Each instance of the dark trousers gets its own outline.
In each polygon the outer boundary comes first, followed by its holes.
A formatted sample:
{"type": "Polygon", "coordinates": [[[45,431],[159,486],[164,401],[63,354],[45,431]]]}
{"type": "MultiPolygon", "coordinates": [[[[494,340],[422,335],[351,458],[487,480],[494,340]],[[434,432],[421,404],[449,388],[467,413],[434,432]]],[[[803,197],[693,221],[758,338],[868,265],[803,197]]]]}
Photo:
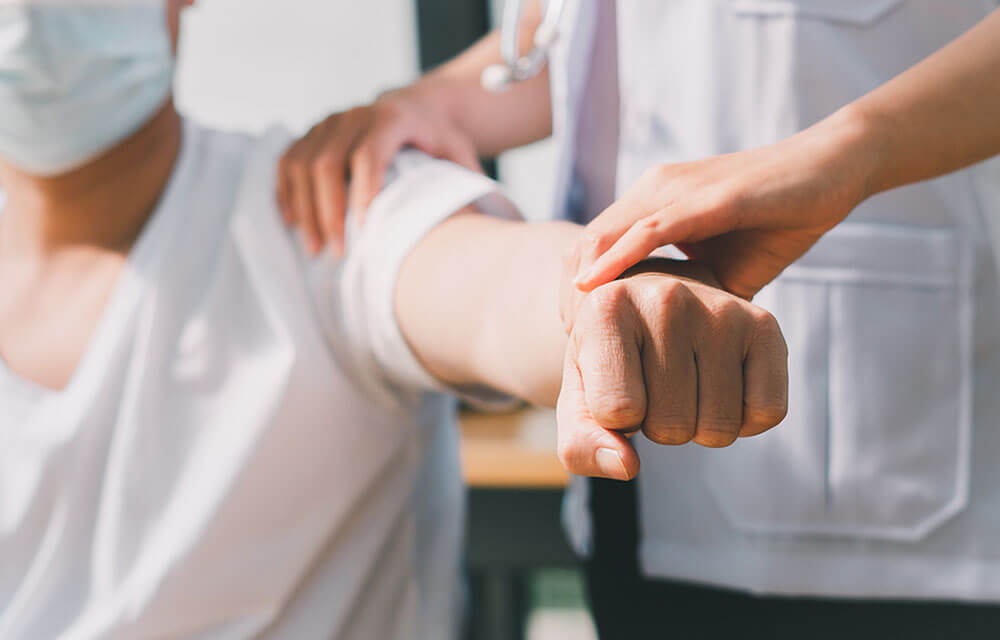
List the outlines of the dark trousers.
{"type": "Polygon", "coordinates": [[[589,600],[601,640],[643,640],[647,639],[696,640],[786,640],[865,639],[882,640],[1000,640],[1000,606],[951,603],[871,600],[862,601],[753,596],[734,591],[645,578],[640,575],[637,556],[638,524],[635,483],[591,479],[590,494],[594,520],[594,554],[585,566],[589,600]]]}

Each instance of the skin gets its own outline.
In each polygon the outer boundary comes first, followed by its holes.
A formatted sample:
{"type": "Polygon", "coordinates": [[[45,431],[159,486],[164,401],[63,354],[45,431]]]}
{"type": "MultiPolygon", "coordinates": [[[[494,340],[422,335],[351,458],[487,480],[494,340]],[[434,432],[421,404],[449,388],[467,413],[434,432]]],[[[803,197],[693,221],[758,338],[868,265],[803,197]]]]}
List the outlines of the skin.
{"type": "MultiPolygon", "coordinates": [[[[317,125],[285,152],[279,167],[276,192],[286,223],[300,227],[312,252],[318,253],[325,244],[338,256],[343,252],[344,222],[348,208],[362,219],[366,208],[380,190],[386,168],[400,149],[411,145],[433,156],[448,159],[480,172],[478,157],[493,157],[503,151],[548,137],[552,130],[548,70],[530,80],[516,84],[500,95],[482,89],[480,75],[485,66],[500,62],[500,32],[493,31],[461,55],[428,74],[413,85],[383,94],[371,104],[333,115],[317,125]]],[[[526,3],[520,34],[520,49],[526,51],[543,16],[540,4],[526,3]]]]}
{"type": "Polygon", "coordinates": [[[1000,154],[1000,14],[995,11],[974,28],[923,61],[819,123],[777,144],[696,162],[651,168],[627,193],[592,222],[567,271],[567,279],[584,292],[611,280],[660,245],[676,244],[693,257],[710,265],[726,289],[749,299],[868,197],[887,190],[940,176],[1000,154]]]}
{"type": "MultiPolygon", "coordinates": [[[[0,158],[0,184],[8,197],[0,223],[0,318],[0,356],[13,371],[45,388],[62,389],[69,382],[98,322],[130,250],[148,220],[173,168],[181,143],[181,121],[169,100],[152,119],[121,143],[81,167],[62,175],[43,177],[28,174],[0,158]]],[[[176,48],[179,13],[188,1],[168,0],[167,21],[176,48]]]]}
{"type": "MultiPolygon", "coordinates": [[[[627,479],[637,474],[639,459],[625,434],[642,429],[653,441],[674,444],[693,440],[707,446],[722,446],[772,427],[784,416],[787,392],[786,352],[780,332],[771,315],[718,289],[687,278],[648,273],[610,283],[585,298],[575,331],[567,338],[558,319],[559,253],[578,240],[582,229],[569,225],[536,225],[497,221],[467,210],[432,230],[409,256],[399,278],[395,311],[405,336],[433,375],[454,385],[483,385],[549,405],[559,404],[559,453],[570,472],[627,479]]],[[[34,176],[0,160],[0,180],[8,196],[0,227],[0,354],[16,373],[41,385],[59,390],[71,379],[130,250],[149,219],[176,163],[182,132],[180,119],[169,100],[145,125],[112,148],[76,170],[52,177],[34,176]]],[[[169,1],[167,17],[175,47],[180,10],[191,2],[169,1]]]]}
{"type": "Polygon", "coordinates": [[[782,421],[787,409],[787,349],[776,322],[766,311],[694,278],[707,276],[688,263],[658,262],[645,265],[633,275],[598,288],[583,300],[575,326],[568,338],[559,319],[560,250],[569,248],[582,237],[582,227],[566,223],[532,224],[496,220],[466,210],[433,229],[407,258],[396,288],[396,309],[401,329],[419,358],[436,378],[456,386],[482,384],[548,406],[558,402],[558,454],[569,472],[628,480],[638,472],[639,459],[626,435],[640,430],[652,441],[669,446],[693,442],[710,447],[729,446],[739,437],[759,434],[782,421]]]}
{"type": "MultiPolygon", "coordinates": [[[[1000,154],[1000,12],[995,12],[963,36],[879,88],[804,131],[774,145],[688,163],[651,167],[623,196],[589,225],[586,235],[567,253],[564,264],[564,319],[570,327],[580,295],[610,281],[661,245],[677,244],[692,257],[708,265],[726,289],[748,300],[868,197],[886,190],[945,174],[1000,154]]],[[[548,82],[524,83],[509,94],[486,94],[489,103],[484,105],[478,77],[485,66],[499,60],[498,34],[494,32],[434,73],[392,94],[403,102],[418,102],[435,117],[420,120],[420,110],[402,108],[396,113],[380,100],[366,108],[382,114],[378,126],[362,123],[350,133],[355,148],[377,149],[378,161],[365,166],[383,167],[401,144],[422,145],[420,140],[445,127],[464,134],[479,154],[495,153],[550,134],[549,97],[548,82]]],[[[529,41],[540,16],[536,13],[522,25],[521,43],[529,41]]],[[[323,148],[324,133],[316,130],[305,137],[310,146],[323,148]]],[[[464,162],[464,158],[445,149],[425,147],[426,151],[464,162]]],[[[312,189],[302,189],[302,200],[318,198],[318,180],[312,189]]],[[[328,180],[343,185],[345,171],[328,180]]],[[[359,207],[364,205],[370,192],[358,194],[359,207]]],[[[308,153],[296,160],[308,166],[311,161],[308,153]]],[[[300,213],[288,219],[303,225],[300,213]]],[[[325,237],[317,235],[317,248],[325,237]]]]}

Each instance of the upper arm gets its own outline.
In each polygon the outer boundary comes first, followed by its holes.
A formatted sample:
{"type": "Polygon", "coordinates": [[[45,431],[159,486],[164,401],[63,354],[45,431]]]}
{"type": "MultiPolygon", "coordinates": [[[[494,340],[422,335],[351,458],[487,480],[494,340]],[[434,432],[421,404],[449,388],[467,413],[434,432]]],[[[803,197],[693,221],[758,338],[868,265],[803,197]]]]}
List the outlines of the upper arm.
{"type": "MultiPolygon", "coordinates": [[[[511,215],[512,209],[497,195],[498,185],[486,177],[412,151],[401,154],[385,187],[369,208],[364,226],[349,231],[346,255],[328,299],[319,299],[319,305],[335,304],[338,321],[337,340],[344,344],[358,375],[394,393],[437,389],[448,390],[448,381],[427,368],[424,359],[411,347],[416,343],[405,337],[397,308],[396,294],[400,281],[410,270],[408,266],[412,255],[422,255],[420,248],[434,239],[456,213],[464,211],[474,202],[480,208],[493,209],[497,215],[511,215]]],[[[444,262],[429,261],[425,268],[438,275],[448,263],[445,255],[444,262]]],[[[496,399],[483,393],[483,401],[496,399]]]]}
{"type": "Polygon", "coordinates": [[[475,385],[493,389],[540,404],[554,405],[559,386],[566,340],[559,313],[559,288],[562,251],[576,238],[580,227],[566,223],[534,224],[490,218],[468,206],[427,234],[405,261],[396,288],[396,314],[404,337],[428,371],[452,387],[475,385]]]}
{"type": "Polygon", "coordinates": [[[497,250],[512,223],[485,216],[468,205],[429,232],[408,256],[401,269],[395,293],[396,314],[404,337],[428,371],[438,379],[453,385],[463,385],[477,381],[479,371],[483,368],[482,329],[489,325],[502,284],[499,280],[505,271],[503,257],[497,250]]]}

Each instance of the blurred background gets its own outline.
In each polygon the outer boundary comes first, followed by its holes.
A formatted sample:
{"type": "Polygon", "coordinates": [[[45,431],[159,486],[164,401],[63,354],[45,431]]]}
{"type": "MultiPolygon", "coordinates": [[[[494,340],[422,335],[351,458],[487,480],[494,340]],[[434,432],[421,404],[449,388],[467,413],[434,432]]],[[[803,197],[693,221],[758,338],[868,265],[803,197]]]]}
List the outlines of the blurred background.
{"type": "MultiPolygon", "coordinates": [[[[184,114],[216,128],[260,132],[277,123],[300,133],[329,113],[371,101],[379,92],[411,82],[424,70],[446,60],[498,23],[503,0],[281,0],[202,0],[185,14],[176,97],[184,114]]],[[[588,640],[597,636],[583,607],[583,585],[559,526],[560,502],[565,476],[554,455],[554,419],[550,412],[524,412],[511,416],[466,416],[463,420],[463,454],[466,479],[470,487],[467,560],[470,576],[471,623],[468,637],[475,640],[588,640]]],[[[543,142],[504,155],[490,168],[506,186],[511,197],[531,220],[546,218],[555,161],[551,145],[543,142]]]]}

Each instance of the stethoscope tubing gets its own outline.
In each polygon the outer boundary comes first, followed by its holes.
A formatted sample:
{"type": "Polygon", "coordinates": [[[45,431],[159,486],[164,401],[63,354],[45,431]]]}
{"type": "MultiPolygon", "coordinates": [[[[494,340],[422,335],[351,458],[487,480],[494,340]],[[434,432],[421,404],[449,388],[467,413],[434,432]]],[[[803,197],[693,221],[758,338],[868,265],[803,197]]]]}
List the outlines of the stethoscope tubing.
{"type": "Polygon", "coordinates": [[[523,5],[523,0],[506,0],[501,21],[501,34],[500,51],[503,62],[486,68],[482,75],[482,85],[490,91],[503,91],[513,83],[526,80],[537,76],[545,66],[549,53],[559,34],[559,25],[567,0],[549,0],[543,19],[533,37],[533,46],[526,54],[520,55],[518,50],[520,25],[523,5]]]}

